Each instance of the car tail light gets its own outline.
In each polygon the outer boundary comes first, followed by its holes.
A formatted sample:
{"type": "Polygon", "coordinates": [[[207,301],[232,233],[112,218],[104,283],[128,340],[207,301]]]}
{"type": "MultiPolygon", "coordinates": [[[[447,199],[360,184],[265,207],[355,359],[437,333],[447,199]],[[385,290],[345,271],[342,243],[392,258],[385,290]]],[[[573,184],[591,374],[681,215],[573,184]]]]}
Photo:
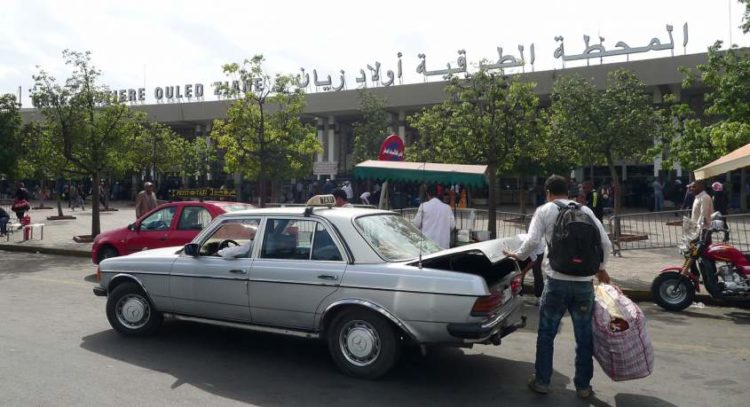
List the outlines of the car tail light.
{"type": "Polygon", "coordinates": [[[510,288],[511,286],[511,291],[514,296],[519,295],[522,290],[523,286],[523,274],[517,274],[511,281],[510,288]]]}
{"type": "Polygon", "coordinates": [[[497,307],[503,303],[504,298],[502,292],[492,292],[490,295],[477,298],[471,311],[471,316],[487,316],[491,314],[497,307]]]}
{"type": "Polygon", "coordinates": [[[101,282],[101,273],[100,268],[101,267],[97,266],[96,273],[96,280],[97,282],[101,282]]]}

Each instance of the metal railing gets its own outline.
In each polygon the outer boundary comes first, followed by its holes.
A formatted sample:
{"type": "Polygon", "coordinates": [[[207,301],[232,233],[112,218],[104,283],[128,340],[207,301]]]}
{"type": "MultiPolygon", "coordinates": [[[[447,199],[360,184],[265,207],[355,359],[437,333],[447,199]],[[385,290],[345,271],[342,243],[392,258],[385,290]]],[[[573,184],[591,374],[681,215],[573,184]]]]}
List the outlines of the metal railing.
{"type": "MultiPolygon", "coordinates": [[[[683,234],[682,222],[683,216],[690,216],[690,211],[665,211],[659,212],[624,214],[608,217],[604,222],[613,244],[613,252],[617,254],[620,250],[649,249],[675,247],[681,242],[683,234]]],[[[725,217],[729,231],[729,243],[741,250],[746,251],[750,250],[750,213],[726,215],[725,217]]],[[[723,239],[723,232],[716,232],[714,239],[723,239]]]]}

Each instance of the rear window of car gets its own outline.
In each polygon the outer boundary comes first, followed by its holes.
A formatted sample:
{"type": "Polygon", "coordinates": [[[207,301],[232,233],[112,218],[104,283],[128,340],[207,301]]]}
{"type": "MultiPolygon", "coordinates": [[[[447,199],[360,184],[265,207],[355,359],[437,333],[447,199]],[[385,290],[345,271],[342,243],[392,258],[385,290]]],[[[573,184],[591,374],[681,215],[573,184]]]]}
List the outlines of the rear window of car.
{"type": "Polygon", "coordinates": [[[233,212],[245,210],[254,208],[254,206],[249,204],[229,204],[227,205],[221,205],[221,208],[226,212],[233,212]]]}
{"type": "Polygon", "coordinates": [[[416,258],[421,254],[426,255],[442,250],[437,244],[422,234],[420,230],[402,217],[394,214],[360,216],[355,221],[362,236],[385,261],[401,261],[416,258]]]}

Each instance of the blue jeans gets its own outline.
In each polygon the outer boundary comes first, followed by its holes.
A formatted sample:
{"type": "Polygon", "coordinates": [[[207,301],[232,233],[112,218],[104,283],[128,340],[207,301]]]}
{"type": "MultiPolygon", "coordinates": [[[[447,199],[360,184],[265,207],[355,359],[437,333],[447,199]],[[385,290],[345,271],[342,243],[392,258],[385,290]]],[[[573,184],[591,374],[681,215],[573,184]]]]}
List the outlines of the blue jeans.
{"type": "Polygon", "coordinates": [[[574,382],[576,389],[585,389],[590,387],[590,382],[593,375],[593,353],[592,314],[594,295],[592,282],[581,282],[567,281],[548,278],[541,298],[535,369],[537,383],[549,385],[553,369],[554,340],[557,334],[560,322],[566,311],[570,313],[572,319],[576,344],[575,371],[574,382]]]}
{"type": "Polygon", "coordinates": [[[7,217],[3,216],[5,217],[0,217],[0,234],[6,234],[7,232],[7,224],[9,221],[9,217],[7,217]]]}

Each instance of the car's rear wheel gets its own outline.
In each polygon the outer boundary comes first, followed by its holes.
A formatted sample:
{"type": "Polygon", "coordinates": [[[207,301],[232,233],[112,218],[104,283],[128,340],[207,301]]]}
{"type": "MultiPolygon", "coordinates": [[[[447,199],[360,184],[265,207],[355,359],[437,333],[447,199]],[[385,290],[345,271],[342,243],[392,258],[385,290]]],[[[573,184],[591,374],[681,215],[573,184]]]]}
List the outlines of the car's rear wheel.
{"type": "Polygon", "coordinates": [[[348,375],[359,378],[368,379],[375,379],[387,373],[394,365],[398,359],[400,352],[399,336],[391,323],[375,313],[364,310],[353,309],[344,311],[335,317],[327,337],[329,350],[337,367],[348,375]]]}
{"type": "Polygon", "coordinates": [[[109,246],[103,246],[99,251],[97,257],[98,262],[100,262],[105,259],[119,256],[119,254],[117,250],[113,247],[109,246]]]}
{"type": "Polygon", "coordinates": [[[160,326],[163,318],[161,314],[156,310],[140,286],[132,282],[126,282],[119,285],[109,294],[106,309],[107,317],[112,327],[120,333],[127,336],[146,336],[154,334],[160,326]]]}

